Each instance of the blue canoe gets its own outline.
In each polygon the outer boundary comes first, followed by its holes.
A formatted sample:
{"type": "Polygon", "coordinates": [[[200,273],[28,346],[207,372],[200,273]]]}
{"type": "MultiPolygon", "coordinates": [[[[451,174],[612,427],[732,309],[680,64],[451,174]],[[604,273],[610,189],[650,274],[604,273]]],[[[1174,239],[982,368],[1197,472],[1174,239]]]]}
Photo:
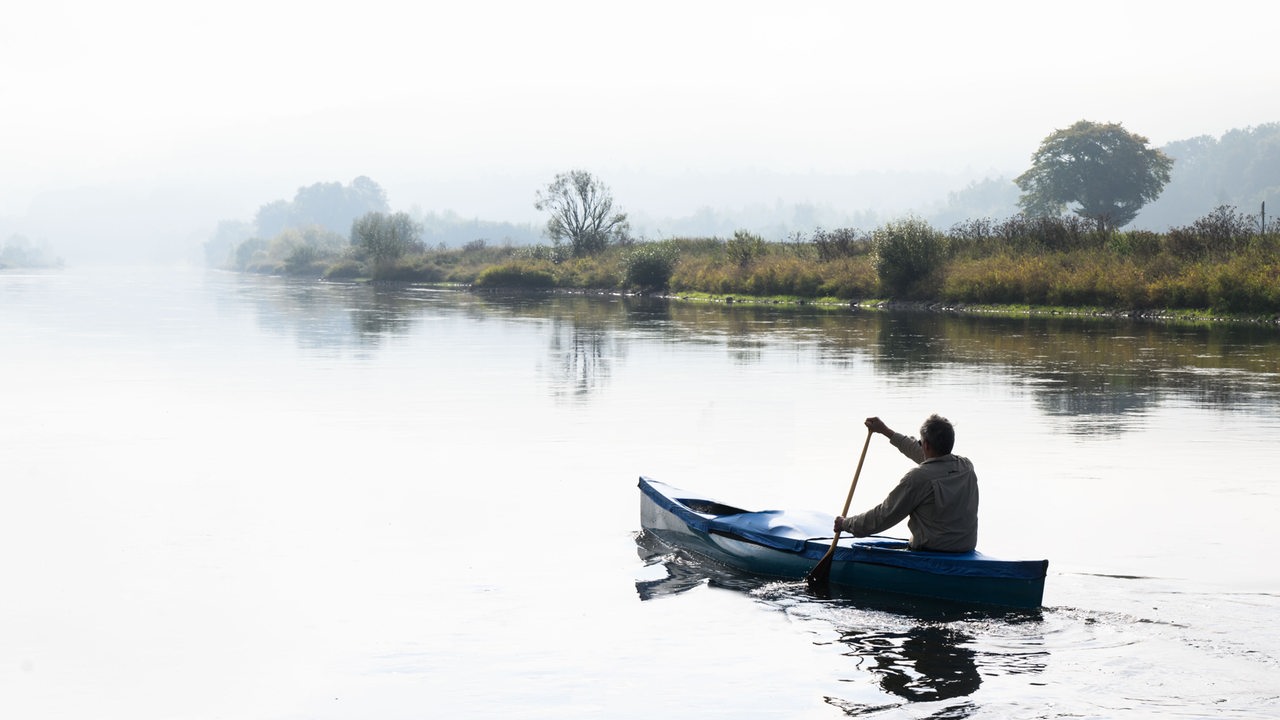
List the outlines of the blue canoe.
{"type": "MultiPolygon", "coordinates": [[[[693,494],[642,476],[640,480],[642,529],[669,545],[684,549],[736,569],[758,575],[788,579],[803,579],[831,548],[833,515],[814,511],[748,511],[693,494]]],[[[960,602],[1024,608],[1041,607],[1048,560],[999,560],[978,552],[946,553],[911,551],[906,540],[882,537],[856,538],[842,536],[832,560],[830,582],[833,586],[907,594],[960,602]]]]}

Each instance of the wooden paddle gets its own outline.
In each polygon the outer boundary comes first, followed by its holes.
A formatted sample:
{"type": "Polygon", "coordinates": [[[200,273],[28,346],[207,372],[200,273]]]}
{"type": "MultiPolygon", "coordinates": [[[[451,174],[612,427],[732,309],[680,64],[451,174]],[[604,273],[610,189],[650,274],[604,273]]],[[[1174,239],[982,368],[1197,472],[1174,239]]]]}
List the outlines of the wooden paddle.
{"type": "MultiPolygon", "coordinates": [[[[826,554],[806,577],[806,581],[810,587],[825,585],[829,580],[834,555],[840,535],[840,531],[836,530],[830,547],[826,554]]],[[[847,516],[873,432],[869,428],[844,506],[841,517],[847,516]]]]}

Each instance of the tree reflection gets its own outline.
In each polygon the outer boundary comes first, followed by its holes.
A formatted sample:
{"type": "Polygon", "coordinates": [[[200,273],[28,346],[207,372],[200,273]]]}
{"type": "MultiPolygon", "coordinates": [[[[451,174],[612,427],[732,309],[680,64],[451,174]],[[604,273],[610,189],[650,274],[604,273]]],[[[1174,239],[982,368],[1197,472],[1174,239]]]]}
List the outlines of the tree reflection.
{"type": "Polygon", "coordinates": [[[303,346],[319,349],[350,346],[371,350],[385,337],[410,333],[415,322],[426,314],[459,314],[479,322],[500,318],[536,321],[547,325],[547,359],[540,364],[554,396],[586,401],[609,380],[632,342],[657,342],[719,347],[736,366],[770,362],[781,353],[803,354],[813,363],[834,365],[867,364],[888,383],[921,384],[949,381],[956,373],[983,372],[1001,375],[1000,381],[1023,388],[1044,414],[1058,418],[1072,432],[1103,433],[1125,429],[1133,418],[1171,401],[1232,410],[1269,411],[1280,401],[1280,335],[1272,327],[1222,324],[1200,327],[1103,318],[1092,319],[1045,316],[1009,318],[908,311],[873,311],[832,307],[725,304],[611,295],[559,294],[482,294],[441,291],[411,286],[343,285],[251,277],[242,280],[242,294],[258,307],[260,323],[276,331],[293,334],[303,346]]]}
{"type": "Polygon", "coordinates": [[[384,337],[407,334],[423,311],[422,294],[407,286],[354,283],[325,283],[254,276],[240,278],[239,296],[256,308],[259,324],[277,334],[293,336],[301,347],[317,350],[332,350],[350,347],[362,349],[376,348],[384,337]]]}
{"type": "Polygon", "coordinates": [[[607,381],[610,375],[613,358],[622,355],[622,346],[617,335],[602,327],[579,326],[573,323],[555,322],[550,337],[548,375],[554,397],[583,399],[607,381]]]}

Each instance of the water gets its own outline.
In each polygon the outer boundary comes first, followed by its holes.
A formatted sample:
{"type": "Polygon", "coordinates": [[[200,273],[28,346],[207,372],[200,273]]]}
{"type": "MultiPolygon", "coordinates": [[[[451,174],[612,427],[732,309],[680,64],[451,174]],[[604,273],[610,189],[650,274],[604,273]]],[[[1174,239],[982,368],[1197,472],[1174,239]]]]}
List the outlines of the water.
{"type": "MultiPolygon", "coordinates": [[[[195,271],[71,270],[51,273],[0,273],[0,578],[0,716],[18,718],[737,718],[1272,717],[1280,692],[1280,575],[1275,466],[1280,465],[1280,331],[1259,327],[1180,328],[1112,321],[1018,320],[790,308],[758,309],[591,296],[506,298],[416,289],[329,285],[195,271]],[[654,544],[637,531],[640,473],[744,506],[840,509],[872,413],[907,432],[934,410],[957,422],[957,451],[975,460],[982,488],[980,549],[996,555],[1050,559],[1044,609],[1034,613],[979,612],[885,597],[812,598],[801,586],[732,574],[654,544]]],[[[877,503],[907,467],[882,438],[873,438],[853,508],[877,503]]]]}

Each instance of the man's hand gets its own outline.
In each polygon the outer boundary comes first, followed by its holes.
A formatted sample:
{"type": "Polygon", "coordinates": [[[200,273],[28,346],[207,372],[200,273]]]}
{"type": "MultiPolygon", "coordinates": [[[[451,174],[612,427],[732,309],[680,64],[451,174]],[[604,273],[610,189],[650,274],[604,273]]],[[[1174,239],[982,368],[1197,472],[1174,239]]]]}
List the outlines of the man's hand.
{"type": "Polygon", "coordinates": [[[839,533],[843,531],[843,522],[845,518],[841,516],[837,516],[834,521],[833,532],[839,533]]]}
{"type": "Polygon", "coordinates": [[[884,435],[891,438],[894,433],[879,417],[871,417],[866,419],[865,425],[870,431],[884,435]]]}

